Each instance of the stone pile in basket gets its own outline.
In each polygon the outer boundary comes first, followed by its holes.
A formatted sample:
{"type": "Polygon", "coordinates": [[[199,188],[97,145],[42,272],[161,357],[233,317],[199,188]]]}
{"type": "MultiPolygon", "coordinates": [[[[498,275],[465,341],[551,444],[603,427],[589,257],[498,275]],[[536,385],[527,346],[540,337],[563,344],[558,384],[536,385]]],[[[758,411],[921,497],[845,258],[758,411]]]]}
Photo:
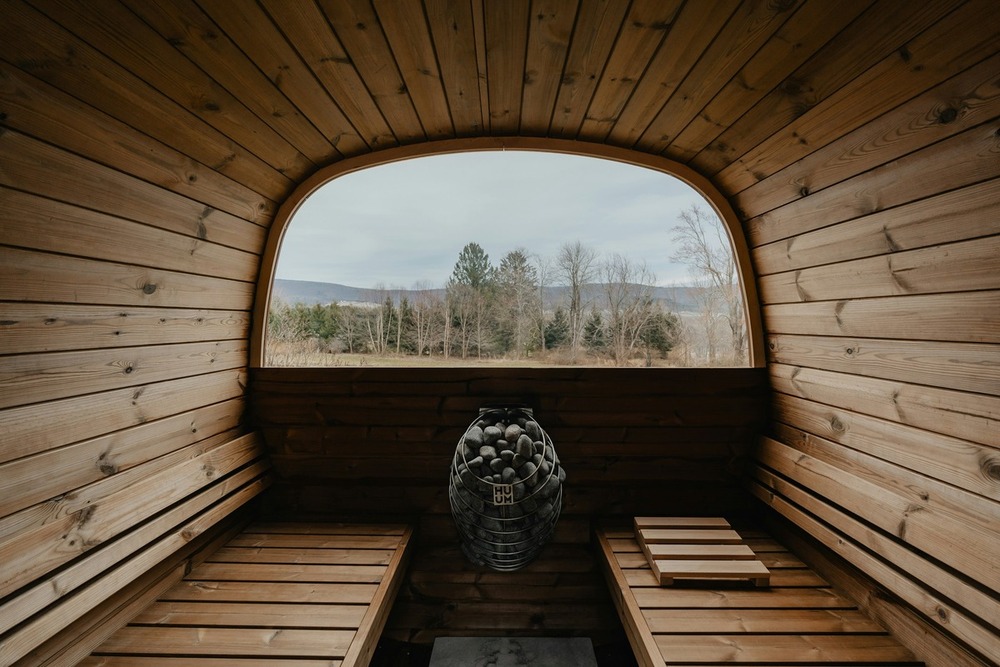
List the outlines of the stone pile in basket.
{"type": "Polygon", "coordinates": [[[453,459],[449,489],[451,508],[461,537],[463,551],[472,562],[501,570],[512,570],[524,566],[538,554],[551,535],[561,510],[563,485],[565,475],[551,440],[526,407],[484,409],[459,440],[453,459]]]}

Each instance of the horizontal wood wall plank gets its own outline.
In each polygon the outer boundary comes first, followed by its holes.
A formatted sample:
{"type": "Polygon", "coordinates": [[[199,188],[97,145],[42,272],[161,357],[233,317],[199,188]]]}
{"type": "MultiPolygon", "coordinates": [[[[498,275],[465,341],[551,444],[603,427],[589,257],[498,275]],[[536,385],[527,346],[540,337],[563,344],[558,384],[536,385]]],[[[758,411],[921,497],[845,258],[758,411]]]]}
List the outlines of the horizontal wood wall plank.
{"type": "Polygon", "coordinates": [[[895,338],[905,340],[944,341],[959,343],[1000,343],[1000,290],[954,294],[899,296],[877,298],[769,305],[764,307],[764,315],[770,331],[775,333],[807,335],[830,335],[895,338]]]}
{"type": "Polygon", "coordinates": [[[75,303],[88,303],[100,305],[151,306],[190,308],[217,308],[221,306],[231,310],[250,310],[255,284],[150,268],[49,254],[0,246],[0,300],[75,303]]]}
{"type": "Polygon", "coordinates": [[[0,187],[0,203],[6,214],[4,227],[0,231],[0,243],[25,248],[160,268],[247,282],[255,280],[258,255],[88,210],[21,192],[0,187]],[[48,231],[45,235],[33,233],[42,226],[48,231]]]}
{"type": "MultiPolygon", "coordinates": [[[[929,570],[926,563],[921,567],[908,549],[893,548],[892,543],[868,531],[863,542],[859,543],[828,527],[782,497],[761,486],[754,486],[753,491],[759,498],[819,540],[834,552],[841,556],[922,612],[926,618],[967,642],[985,655],[995,655],[998,643],[996,631],[980,624],[978,620],[935,592],[924,587],[922,583],[931,580],[938,584],[948,579],[948,575],[942,576],[941,571],[932,564],[929,570]],[[878,553],[892,552],[895,557],[888,562],[859,545],[877,548],[878,553]],[[926,573],[922,579],[911,579],[905,572],[921,572],[926,573]],[[903,573],[892,565],[907,567],[903,573]]],[[[994,600],[987,603],[991,609],[997,604],[994,600]]],[[[853,526],[863,528],[856,521],[853,526]]]]}
{"type": "Polygon", "coordinates": [[[222,340],[245,339],[249,334],[250,314],[246,311],[140,307],[122,307],[37,303],[20,303],[0,302],[0,354],[21,354],[35,352],[53,352],[114,347],[142,346],[222,340]]]}
{"type": "Polygon", "coordinates": [[[0,61],[0,94],[4,95],[5,125],[28,135],[45,139],[65,149],[179,194],[257,224],[267,226],[273,217],[277,203],[167,145],[135,130],[127,125],[5,62],[0,61]],[[79,119],[78,123],[66,123],[67,116],[79,119]],[[136,158],[143,155],[156,156],[141,160],[136,158]]]}
{"type": "Polygon", "coordinates": [[[14,131],[9,129],[0,134],[0,155],[5,166],[0,171],[0,185],[142,223],[201,240],[228,246],[250,253],[260,253],[266,233],[266,228],[189,198],[73,154],[14,131]]]}
{"type": "Polygon", "coordinates": [[[1000,451],[963,440],[946,436],[852,412],[848,410],[824,405],[778,393],[773,400],[774,419],[807,432],[903,466],[923,474],[995,500],[1000,500],[1000,451]]]}
{"type": "MultiPolygon", "coordinates": [[[[1000,64],[1000,56],[993,56],[946,80],[939,85],[794,162],[775,174],[751,186],[734,196],[735,205],[749,217],[756,216],[802,197],[804,191],[815,192],[841,181],[988,121],[1000,112],[1000,86],[992,75],[1000,64]]],[[[883,81],[877,80],[874,85],[881,85],[883,81]]],[[[791,152],[801,152],[801,147],[791,152]]]]}
{"type": "Polygon", "coordinates": [[[994,234],[998,226],[993,215],[994,204],[1000,196],[1000,179],[993,179],[979,184],[920,200],[886,211],[881,211],[830,227],[802,234],[756,248],[752,254],[758,275],[765,276],[770,274],[949,243],[994,234]],[[946,217],[949,224],[940,224],[946,217]]]}
{"type": "Polygon", "coordinates": [[[865,298],[898,295],[948,293],[1000,289],[1000,235],[910,251],[901,251],[880,256],[765,276],[758,280],[761,300],[764,304],[865,298]]]}
{"type": "Polygon", "coordinates": [[[0,592],[6,595],[122,533],[168,507],[253,461],[260,454],[255,437],[251,435],[199,451],[195,448],[194,455],[165,469],[161,469],[143,478],[141,465],[127,473],[94,483],[77,493],[54,502],[52,506],[26,510],[0,521],[0,552],[6,565],[0,585],[0,592]],[[121,478],[131,478],[132,484],[121,483],[121,478]]]}
{"type": "Polygon", "coordinates": [[[115,390],[9,409],[0,411],[0,419],[6,428],[0,433],[0,460],[7,461],[88,439],[106,436],[113,439],[114,432],[224,401],[242,397],[246,379],[243,370],[238,368],[203,375],[115,390]]]}
{"type": "Polygon", "coordinates": [[[185,108],[188,112],[232,139],[272,166],[295,178],[306,176],[314,163],[290,144],[288,140],[265,123],[237,98],[164,40],[148,25],[119,3],[100,0],[90,12],[76,5],[58,0],[35,0],[49,17],[65,25],[72,25],[75,34],[116,63],[140,77],[144,82],[185,108]]]}
{"type": "Polygon", "coordinates": [[[18,57],[6,57],[14,65],[125,123],[192,157],[275,201],[282,199],[293,183],[295,163],[271,166],[195,115],[196,111],[207,112],[212,100],[195,97],[186,105],[179,105],[121,66],[39,12],[20,2],[8,3],[2,34],[3,40],[18,57]],[[66,53],[73,53],[73,58],[65,58],[66,53]]]}
{"type": "Polygon", "coordinates": [[[1000,148],[1000,137],[996,133],[1000,125],[994,120],[975,127],[881,166],[748,220],[745,224],[748,240],[753,247],[776,241],[882,210],[910,203],[917,191],[921,198],[976,184],[996,177],[995,166],[1000,148]]]}
{"type": "Polygon", "coordinates": [[[884,380],[863,376],[839,373],[775,363],[769,369],[773,389],[783,393],[919,428],[1000,448],[1000,434],[992,427],[1000,418],[1000,398],[990,396],[884,380]]]}
{"type": "Polygon", "coordinates": [[[818,50],[872,5],[871,0],[854,0],[833,6],[825,4],[800,4],[775,33],[671,142],[671,152],[680,159],[700,167],[699,154],[703,151],[712,151],[711,142],[778,85],[786,79],[818,50]]]}
{"type": "Polygon", "coordinates": [[[95,552],[96,557],[84,558],[15,598],[4,607],[2,617],[5,629],[77,589],[79,593],[62,604],[56,604],[0,641],[0,652],[15,660],[100,604],[193,540],[267,488],[267,480],[261,476],[267,466],[256,466],[248,469],[206,490],[108,547],[113,553],[102,551],[95,552]],[[117,561],[118,565],[108,570],[108,564],[117,561]],[[139,557],[128,557],[141,550],[139,557]]]}
{"type": "Polygon", "coordinates": [[[1000,509],[995,501],[902,467],[891,461],[886,461],[857,450],[841,446],[828,440],[784,424],[774,424],[774,438],[782,445],[807,454],[837,468],[844,474],[861,478],[873,484],[884,487],[894,494],[909,499],[913,507],[927,505],[933,507],[936,512],[955,517],[961,522],[974,526],[974,530],[987,534],[997,533],[997,519],[1000,509]]]}
{"type": "Polygon", "coordinates": [[[243,408],[242,400],[236,399],[145,424],[138,427],[22,458],[0,466],[0,473],[5,479],[5,496],[0,501],[0,516],[57,496],[175,450],[216,435],[228,433],[238,427],[243,408]]]}
{"type": "MultiPolygon", "coordinates": [[[[897,492],[887,483],[877,483],[795,448],[789,447],[769,438],[763,438],[758,455],[759,460],[775,470],[824,497],[836,496],[839,505],[848,511],[864,515],[867,520],[908,545],[963,572],[993,591],[1000,591],[1000,568],[993,557],[992,548],[1000,537],[996,530],[985,528],[982,523],[970,521],[955,513],[939,510],[932,498],[917,501],[897,492]]],[[[1000,504],[995,504],[992,513],[995,526],[1000,518],[1000,504]]],[[[907,477],[906,471],[901,471],[902,477],[907,477]]],[[[988,522],[988,514],[981,519],[988,522]]]]}
{"type": "Polygon", "coordinates": [[[127,387],[131,387],[230,369],[245,368],[247,345],[245,339],[228,342],[217,342],[74,352],[65,352],[7,357],[0,371],[0,407],[10,407],[127,387]]]}
{"type": "MultiPolygon", "coordinates": [[[[837,39],[832,48],[839,51],[838,71],[833,71],[831,54],[819,61],[826,70],[822,81],[800,77],[789,80],[790,92],[800,98],[796,115],[766,118],[766,106],[760,105],[727,131],[722,138],[730,148],[727,157],[740,159],[730,166],[720,159],[705,167],[711,171],[722,169],[718,177],[732,193],[740,191],[769,175],[866,125],[863,136],[878,133],[885,119],[893,118],[893,108],[991,55],[996,34],[981,21],[970,20],[979,10],[973,5],[955,7],[954,3],[928,2],[900,18],[894,5],[877,3],[851,27],[853,39],[837,39]],[[874,35],[869,27],[876,24],[893,26],[874,35]],[[829,94],[819,97],[810,85],[821,86],[829,94]],[[849,52],[844,45],[854,43],[849,52]]],[[[898,155],[883,137],[885,150],[865,151],[841,150],[839,161],[854,162],[853,169],[834,168],[830,178],[837,179],[863,172],[898,155]]],[[[816,191],[832,182],[819,175],[815,188],[812,184],[815,163],[806,163],[810,175],[803,184],[816,191]]],[[[896,128],[910,126],[910,120],[898,120],[896,128]]],[[[854,146],[865,141],[854,136],[854,146]]],[[[756,203],[750,208],[759,212],[756,203]]]]}
{"type": "Polygon", "coordinates": [[[950,389],[996,395],[1000,395],[1000,350],[989,344],[951,344],[944,342],[899,340],[875,338],[866,339],[832,336],[787,335],[775,334],[769,336],[769,357],[773,362],[835,371],[950,389]]]}

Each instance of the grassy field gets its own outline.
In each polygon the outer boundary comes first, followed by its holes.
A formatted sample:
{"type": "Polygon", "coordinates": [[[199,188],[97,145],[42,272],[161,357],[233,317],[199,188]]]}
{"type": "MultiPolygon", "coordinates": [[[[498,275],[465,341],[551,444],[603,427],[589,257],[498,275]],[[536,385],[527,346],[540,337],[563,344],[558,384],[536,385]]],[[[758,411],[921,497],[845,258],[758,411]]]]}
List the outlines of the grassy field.
{"type": "MultiPolygon", "coordinates": [[[[268,342],[265,365],[275,367],[468,367],[482,366],[503,367],[536,367],[591,366],[614,367],[608,358],[582,354],[574,361],[567,352],[559,351],[537,355],[526,358],[466,358],[457,357],[398,355],[392,354],[382,355],[351,353],[333,353],[320,350],[308,342],[283,343],[279,342],[268,342]]],[[[644,358],[635,358],[630,366],[639,367],[667,367],[679,365],[668,359],[653,358],[650,365],[644,358]]]]}

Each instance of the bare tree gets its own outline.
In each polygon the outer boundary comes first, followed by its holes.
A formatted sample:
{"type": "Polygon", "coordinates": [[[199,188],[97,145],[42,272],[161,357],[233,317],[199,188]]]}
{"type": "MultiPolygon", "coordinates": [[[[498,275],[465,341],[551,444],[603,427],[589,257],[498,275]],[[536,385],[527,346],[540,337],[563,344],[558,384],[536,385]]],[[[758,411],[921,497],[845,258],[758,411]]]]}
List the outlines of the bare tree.
{"type": "MultiPolygon", "coordinates": [[[[671,259],[690,265],[702,280],[706,293],[702,302],[702,317],[711,343],[711,332],[715,325],[714,320],[720,314],[728,326],[731,342],[728,358],[733,363],[747,362],[747,339],[743,301],[731,244],[719,218],[695,205],[679,215],[680,224],[672,228],[674,241],[678,244],[671,259]]],[[[714,363],[716,352],[714,345],[710,345],[710,363],[714,363]]]]}
{"type": "Polygon", "coordinates": [[[496,273],[496,304],[498,308],[496,327],[502,350],[512,352],[516,359],[528,351],[535,342],[532,330],[535,314],[537,309],[534,302],[537,297],[536,285],[538,281],[536,268],[529,263],[528,252],[521,247],[507,253],[502,259],[496,273]]]}
{"type": "Polygon", "coordinates": [[[537,281],[537,294],[536,305],[537,309],[535,334],[538,338],[539,344],[539,349],[544,352],[546,348],[546,341],[545,330],[546,326],[545,311],[545,291],[551,278],[553,271],[552,265],[549,259],[536,254],[534,257],[534,266],[536,271],[537,281]]]}
{"type": "Polygon", "coordinates": [[[569,289],[568,313],[569,317],[571,350],[574,360],[581,344],[584,324],[584,313],[588,304],[584,293],[586,285],[593,280],[597,269],[596,261],[597,255],[596,251],[583,245],[579,240],[562,246],[555,260],[555,274],[569,289]]]}
{"type": "Polygon", "coordinates": [[[608,319],[606,330],[606,345],[617,367],[626,365],[640,341],[645,327],[657,311],[653,298],[654,274],[642,263],[635,264],[623,255],[614,254],[602,265],[603,288],[608,319]]]}
{"type": "Polygon", "coordinates": [[[367,331],[369,348],[372,353],[379,354],[385,354],[389,348],[389,342],[392,331],[392,322],[394,315],[394,309],[390,293],[381,282],[372,290],[366,290],[364,294],[367,302],[373,304],[365,319],[365,326],[367,331]]]}

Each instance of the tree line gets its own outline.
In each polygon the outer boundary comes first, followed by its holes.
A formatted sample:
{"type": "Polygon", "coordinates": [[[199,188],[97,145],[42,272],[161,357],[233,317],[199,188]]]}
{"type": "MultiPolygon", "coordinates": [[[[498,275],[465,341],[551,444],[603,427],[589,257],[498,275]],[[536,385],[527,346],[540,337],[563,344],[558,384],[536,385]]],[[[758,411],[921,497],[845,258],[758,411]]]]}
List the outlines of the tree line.
{"type": "Polygon", "coordinates": [[[654,278],[645,267],[617,254],[599,263],[597,253],[577,242],[565,245],[553,261],[544,261],[519,248],[506,253],[496,266],[478,243],[470,242],[462,249],[443,290],[419,289],[404,291],[374,288],[366,304],[272,304],[268,325],[268,341],[292,341],[312,339],[331,352],[410,355],[434,355],[446,358],[523,358],[557,350],[567,353],[572,361],[586,355],[607,357],[620,366],[637,357],[664,357],[674,345],[678,317],[664,310],[651,291],[654,278]],[[545,294],[550,281],[565,286],[566,298],[554,305],[546,304],[545,294]]]}
{"type": "Polygon", "coordinates": [[[616,254],[601,259],[596,251],[577,241],[564,244],[554,258],[539,258],[521,247],[507,252],[495,266],[478,242],[465,244],[443,289],[390,290],[380,286],[371,291],[365,304],[290,305],[279,301],[272,304],[268,321],[268,343],[310,340],[327,352],[436,356],[447,359],[526,358],[558,353],[561,361],[572,364],[603,357],[620,366],[662,358],[680,344],[686,365],[745,363],[746,345],[742,302],[732,255],[717,219],[694,206],[680,215],[681,224],[673,228],[675,244],[674,259],[689,264],[700,278],[700,313],[683,318],[665,309],[652,293],[656,278],[644,263],[616,254]],[[560,286],[555,303],[545,297],[554,293],[552,286],[560,286]],[[693,350],[703,359],[691,360],[693,350]]]}

